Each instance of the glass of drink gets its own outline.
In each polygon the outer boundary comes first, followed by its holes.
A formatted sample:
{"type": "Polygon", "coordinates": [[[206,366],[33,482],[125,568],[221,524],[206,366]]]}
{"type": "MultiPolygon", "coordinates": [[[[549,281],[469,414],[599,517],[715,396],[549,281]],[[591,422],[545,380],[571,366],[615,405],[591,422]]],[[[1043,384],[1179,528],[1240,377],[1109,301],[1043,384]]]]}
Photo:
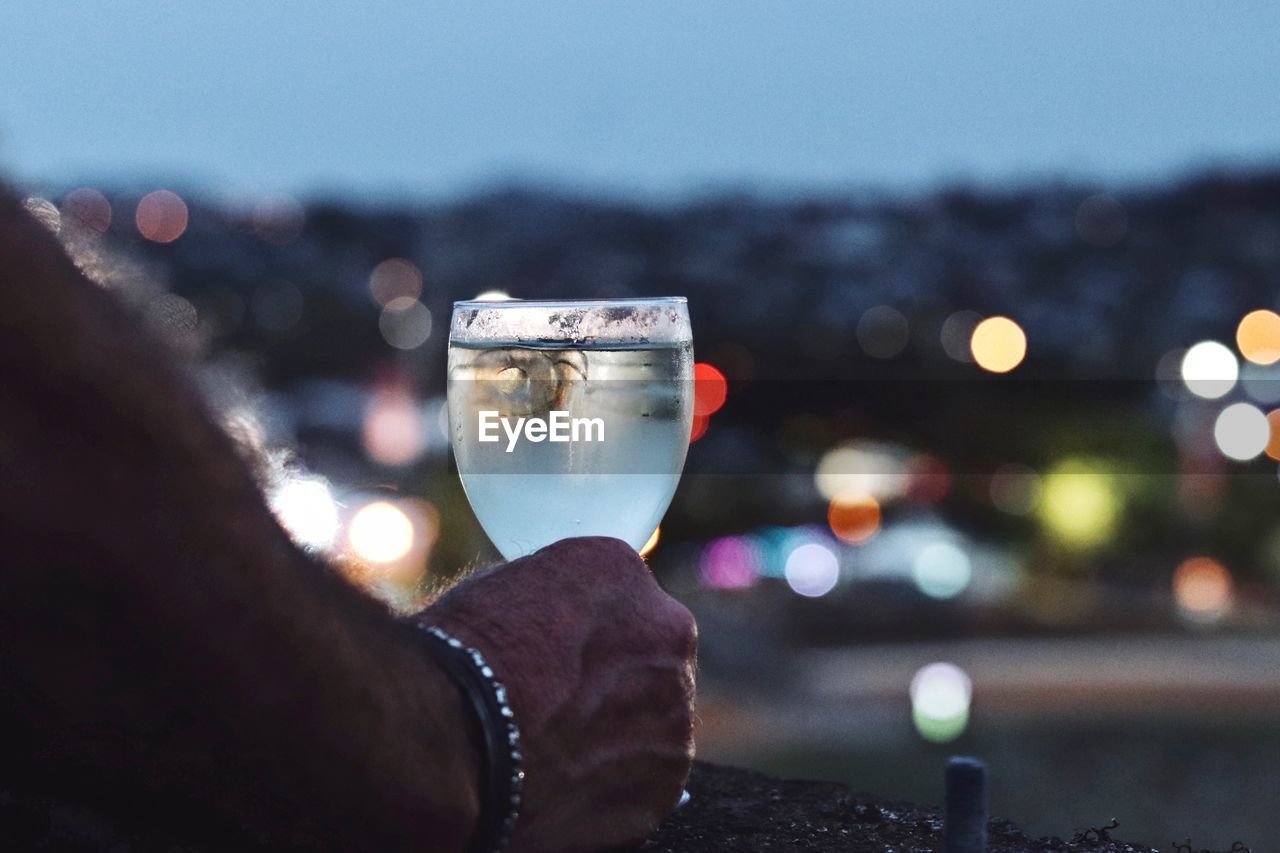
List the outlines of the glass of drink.
{"type": "Polygon", "coordinates": [[[689,442],[693,411],[693,353],[686,301],[682,296],[665,298],[569,301],[471,301],[455,303],[449,339],[448,398],[451,440],[463,487],[481,525],[504,558],[515,559],[565,537],[589,535],[615,536],[639,550],[652,535],[670,503],[680,477],[689,442]]]}

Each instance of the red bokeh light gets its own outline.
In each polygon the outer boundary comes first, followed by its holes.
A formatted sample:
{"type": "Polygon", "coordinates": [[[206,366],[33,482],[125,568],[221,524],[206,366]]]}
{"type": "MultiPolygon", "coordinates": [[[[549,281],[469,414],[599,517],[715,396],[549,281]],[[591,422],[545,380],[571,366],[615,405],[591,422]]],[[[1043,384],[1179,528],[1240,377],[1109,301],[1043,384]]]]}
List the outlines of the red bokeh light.
{"type": "Polygon", "coordinates": [[[697,363],[694,367],[695,394],[694,407],[695,416],[709,417],[723,406],[727,398],[727,380],[721,371],[709,363],[697,363]]]}
{"type": "Polygon", "coordinates": [[[139,202],[136,209],[135,220],[139,233],[148,240],[159,243],[171,243],[185,232],[188,224],[188,208],[184,201],[176,194],[168,190],[158,190],[144,196],[139,202]]]}
{"type": "Polygon", "coordinates": [[[691,443],[697,441],[705,434],[709,427],[710,423],[710,416],[700,415],[695,414],[693,419],[690,439],[691,443]]]}
{"type": "Polygon", "coordinates": [[[913,458],[908,465],[909,483],[907,490],[907,499],[923,504],[934,504],[944,499],[949,493],[952,485],[950,472],[943,461],[931,455],[924,454],[913,458]]]}

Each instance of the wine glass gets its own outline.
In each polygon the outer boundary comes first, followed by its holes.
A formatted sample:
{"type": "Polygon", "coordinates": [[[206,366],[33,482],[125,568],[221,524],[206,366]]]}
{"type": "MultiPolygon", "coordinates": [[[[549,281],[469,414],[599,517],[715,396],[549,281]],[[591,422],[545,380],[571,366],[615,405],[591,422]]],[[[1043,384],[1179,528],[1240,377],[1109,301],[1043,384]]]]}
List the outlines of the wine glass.
{"type": "MultiPolygon", "coordinates": [[[[454,303],[448,351],[448,403],[451,440],[463,487],[479,521],[501,554],[510,561],[568,536],[611,535],[640,550],[655,531],[675,492],[689,445],[693,413],[693,358],[691,333],[685,297],[571,301],[466,301],[454,303]]],[[[685,790],[677,807],[690,800],[685,790]]]]}
{"type": "Polygon", "coordinates": [[[682,297],[570,301],[468,301],[455,303],[448,351],[448,400],[451,440],[462,484],[479,522],[504,558],[515,559],[566,537],[589,535],[615,536],[639,550],[652,535],[670,503],[680,477],[689,442],[693,412],[693,352],[686,300],[682,297]]]}

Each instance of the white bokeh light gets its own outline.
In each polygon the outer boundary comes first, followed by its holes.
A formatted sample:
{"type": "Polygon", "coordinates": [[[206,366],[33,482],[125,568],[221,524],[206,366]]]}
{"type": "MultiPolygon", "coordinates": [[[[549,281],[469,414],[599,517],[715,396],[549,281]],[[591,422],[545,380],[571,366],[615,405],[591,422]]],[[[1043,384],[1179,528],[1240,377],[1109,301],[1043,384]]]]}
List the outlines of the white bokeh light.
{"type": "Polygon", "coordinates": [[[805,597],[820,597],[831,591],[837,584],[839,577],[839,561],[835,553],[825,545],[817,542],[811,542],[797,546],[787,558],[784,573],[786,581],[793,591],[805,597]]]}
{"type": "Polygon", "coordinates": [[[339,510],[328,485],[324,480],[316,478],[295,478],[286,481],[274,491],[269,500],[270,506],[280,522],[300,546],[316,549],[325,549],[332,546],[340,525],[339,510]]]}
{"type": "Polygon", "coordinates": [[[409,297],[398,297],[388,302],[379,317],[379,329],[385,341],[392,347],[402,350],[413,350],[425,343],[432,331],[432,316],[430,310],[415,298],[409,297]]]}
{"type": "Polygon", "coordinates": [[[412,521],[402,509],[387,501],[376,501],[361,508],[352,519],[347,530],[347,538],[352,551],[360,558],[368,562],[381,563],[395,562],[405,556],[414,545],[414,529],[412,521]]]}
{"type": "Polygon", "coordinates": [[[1249,403],[1236,403],[1225,408],[1216,419],[1214,426],[1214,439],[1220,451],[1229,458],[1238,461],[1250,461],[1263,453],[1270,440],[1270,424],[1266,416],[1261,410],[1249,403]]]}
{"type": "Polygon", "coordinates": [[[1217,341],[1201,341],[1187,350],[1181,362],[1181,374],[1184,384],[1192,394],[1207,399],[1217,399],[1229,393],[1235,386],[1239,373],[1239,363],[1230,349],[1217,341]]]}
{"type": "Polygon", "coordinates": [[[832,500],[843,493],[864,493],[880,501],[898,498],[906,490],[909,480],[905,470],[905,454],[898,446],[869,442],[838,446],[827,451],[820,460],[814,475],[815,486],[825,499],[832,500]]]}
{"type": "Polygon", "coordinates": [[[971,561],[968,555],[956,544],[946,541],[936,541],[926,545],[917,552],[912,564],[912,577],[918,588],[925,594],[933,598],[946,599],[955,597],[969,585],[972,575],[971,561]]]}
{"type": "Polygon", "coordinates": [[[972,683],[966,672],[956,665],[944,662],[935,662],[925,666],[916,672],[910,684],[913,720],[921,736],[930,741],[945,742],[958,737],[967,727],[972,696],[972,683]]]}

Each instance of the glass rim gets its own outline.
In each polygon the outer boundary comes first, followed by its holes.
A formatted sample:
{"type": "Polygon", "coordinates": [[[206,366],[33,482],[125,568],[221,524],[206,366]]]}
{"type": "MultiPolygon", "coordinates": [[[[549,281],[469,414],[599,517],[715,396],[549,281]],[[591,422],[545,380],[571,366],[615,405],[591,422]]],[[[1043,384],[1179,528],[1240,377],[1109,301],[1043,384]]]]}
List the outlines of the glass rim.
{"type": "Polygon", "coordinates": [[[497,309],[507,307],[535,308],[546,307],[564,308],[569,307],[633,307],[671,305],[687,305],[687,296],[663,296],[661,297],[635,297],[568,299],[540,299],[526,300],[515,298],[487,300],[472,299],[453,301],[453,308],[462,308],[481,307],[487,309],[497,309]]]}
{"type": "Polygon", "coordinates": [[[576,346],[614,344],[630,348],[646,344],[667,345],[691,343],[692,337],[686,297],[628,297],[623,299],[463,301],[455,302],[450,327],[449,344],[507,342],[516,346],[530,344],[541,346],[560,343],[576,346]]]}

